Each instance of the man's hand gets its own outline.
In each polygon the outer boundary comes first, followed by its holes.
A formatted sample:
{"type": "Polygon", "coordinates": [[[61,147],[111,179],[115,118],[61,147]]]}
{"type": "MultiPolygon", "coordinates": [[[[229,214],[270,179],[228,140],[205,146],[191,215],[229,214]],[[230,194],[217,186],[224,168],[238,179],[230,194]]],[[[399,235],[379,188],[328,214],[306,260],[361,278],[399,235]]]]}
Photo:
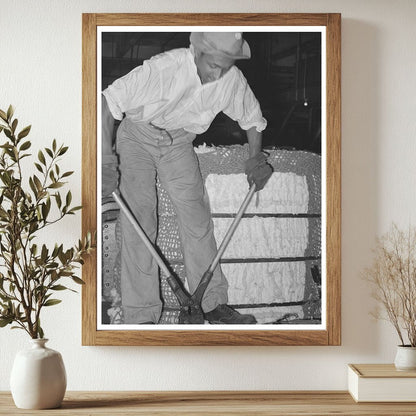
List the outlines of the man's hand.
{"type": "Polygon", "coordinates": [[[112,192],[116,190],[118,185],[118,161],[116,155],[103,155],[102,166],[102,198],[110,196],[112,192]]]}
{"type": "Polygon", "coordinates": [[[246,172],[248,182],[250,186],[254,183],[256,184],[256,191],[259,191],[264,188],[265,185],[273,173],[273,169],[271,165],[267,163],[267,159],[264,153],[260,152],[245,161],[245,174],[246,172]]]}

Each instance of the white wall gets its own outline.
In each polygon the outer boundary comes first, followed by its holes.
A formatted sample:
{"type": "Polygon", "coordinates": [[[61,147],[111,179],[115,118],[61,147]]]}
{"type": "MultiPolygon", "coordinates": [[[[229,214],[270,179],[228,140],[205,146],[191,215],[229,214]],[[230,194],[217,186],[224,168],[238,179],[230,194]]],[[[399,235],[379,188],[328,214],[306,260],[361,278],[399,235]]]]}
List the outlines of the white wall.
{"type": "MultiPolygon", "coordinates": [[[[81,165],[81,12],[342,12],[342,333],[342,347],[326,347],[85,347],[81,347],[81,300],[79,295],[65,294],[63,303],[46,311],[44,322],[51,347],[60,351],[65,359],[69,390],[143,390],[346,389],[346,364],[352,362],[392,362],[397,340],[389,324],[374,321],[369,315],[373,303],[369,297],[370,289],[359,279],[359,272],[369,261],[375,236],[385,231],[393,220],[403,226],[416,220],[415,166],[416,60],[415,37],[416,3],[412,0],[256,0],[212,0],[208,2],[189,0],[63,0],[0,0],[0,109],[13,104],[22,124],[33,124],[31,138],[35,149],[49,144],[53,137],[71,146],[63,165],[77,171],[69,184],[76,198],[80,199],[81,165]]],[[[15,351],[26,347],[27,335],[3,328],[0,332],[0,390],[8,390],[8,379],[15,351]]],[[[80,215],[46,237],[53,243],[57,239],[70,244],[80,235],[80,215]]]]}

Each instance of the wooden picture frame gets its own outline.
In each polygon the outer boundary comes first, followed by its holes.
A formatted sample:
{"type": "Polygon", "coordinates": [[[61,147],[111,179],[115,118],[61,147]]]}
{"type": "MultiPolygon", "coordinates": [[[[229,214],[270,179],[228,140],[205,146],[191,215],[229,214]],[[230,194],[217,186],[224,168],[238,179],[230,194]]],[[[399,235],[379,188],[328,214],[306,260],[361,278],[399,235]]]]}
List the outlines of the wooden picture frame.
{"type": "Polygon", "coordinates": [[[167,329],[119,330],[99,328],[97,306],[97,254],[90,256],[83,267],[83,278],[85,282],[82,293],[82,345],[151,345],[176,346],[267,345],[341,345],[341,299],[340,284],[341,262],[341,160],[340,156],[341,116],[340,79],[341,53],[341,14],[233,14],[106,14],[83,14],[82,63],[82,130],[83,134],[82,161],[83,168],[82,195],[83,214],[82,221],[83,232],[97,229],[97,168],[97,125],[98,91],[102,88],[97,85],[97,29],[102,26],[169,26],[176,27],[215,26],[260,27],[321,27],[325,36],[325,55],[326,89],[322,95],[323,109],[326,109],[326,125],[321,128],[326,134],[323,175],[326,184],[324,198],[326,225],[322,232],[326,243],[325,252],[326,287],[322,299],[322,304],[326,314],[323,327],[319,329],[282,329],[275,325],[270,329],[228,329],[222,326],[218,329],[167,329]]]}

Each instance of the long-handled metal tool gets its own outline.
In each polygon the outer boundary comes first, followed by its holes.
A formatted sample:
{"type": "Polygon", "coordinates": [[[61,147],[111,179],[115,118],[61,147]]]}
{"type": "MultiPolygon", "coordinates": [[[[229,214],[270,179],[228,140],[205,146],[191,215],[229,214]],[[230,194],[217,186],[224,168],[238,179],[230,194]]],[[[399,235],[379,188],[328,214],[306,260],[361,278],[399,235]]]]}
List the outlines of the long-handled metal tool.
{"type": "Polygon", "coordinates": [[[202,276],[201,280],[193,294],[190,294],[183,286],[182,282],[174,275],[169,271],[167,266],[142,228],[126,204],[118,194],[114,192],[112,194],[114,199],[128,219],[159,266],[163,273],[167,276],[167,280],[169,284],[176,296],[180,305],[180,312],[178,320],[179,324],[204,324],[204,318],[201,304],[204,293],[223,254],[226,249],[248,206],[256,190],[256,185],[253,184],[240,207],[221,244],[216,254],[209,267],[202,276]]]}

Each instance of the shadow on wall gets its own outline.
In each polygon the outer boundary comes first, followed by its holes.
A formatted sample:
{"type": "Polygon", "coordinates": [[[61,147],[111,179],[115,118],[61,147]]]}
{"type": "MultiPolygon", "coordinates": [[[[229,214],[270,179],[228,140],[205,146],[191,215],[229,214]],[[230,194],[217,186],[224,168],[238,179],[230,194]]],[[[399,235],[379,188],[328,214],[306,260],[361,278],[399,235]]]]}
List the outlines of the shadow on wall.
{"type": "Polygon", "coordinates": [[[380,29],[365,22],[352,19],[343,19],[342,25],[342,214],[342,344],[351,354],[375,356],[379,351],[381,340],[374,319],[369,315],[374,305],[370,297],[371,291],[367,283],[360,278],[360,273],[372,260],[371,250],[374,245],[374,237],[378,231],[378,204],[381,185],[379,181],[379,153],[380,99],[379,95],[380,77],[378,62],[380,62],[380,29]]]}

